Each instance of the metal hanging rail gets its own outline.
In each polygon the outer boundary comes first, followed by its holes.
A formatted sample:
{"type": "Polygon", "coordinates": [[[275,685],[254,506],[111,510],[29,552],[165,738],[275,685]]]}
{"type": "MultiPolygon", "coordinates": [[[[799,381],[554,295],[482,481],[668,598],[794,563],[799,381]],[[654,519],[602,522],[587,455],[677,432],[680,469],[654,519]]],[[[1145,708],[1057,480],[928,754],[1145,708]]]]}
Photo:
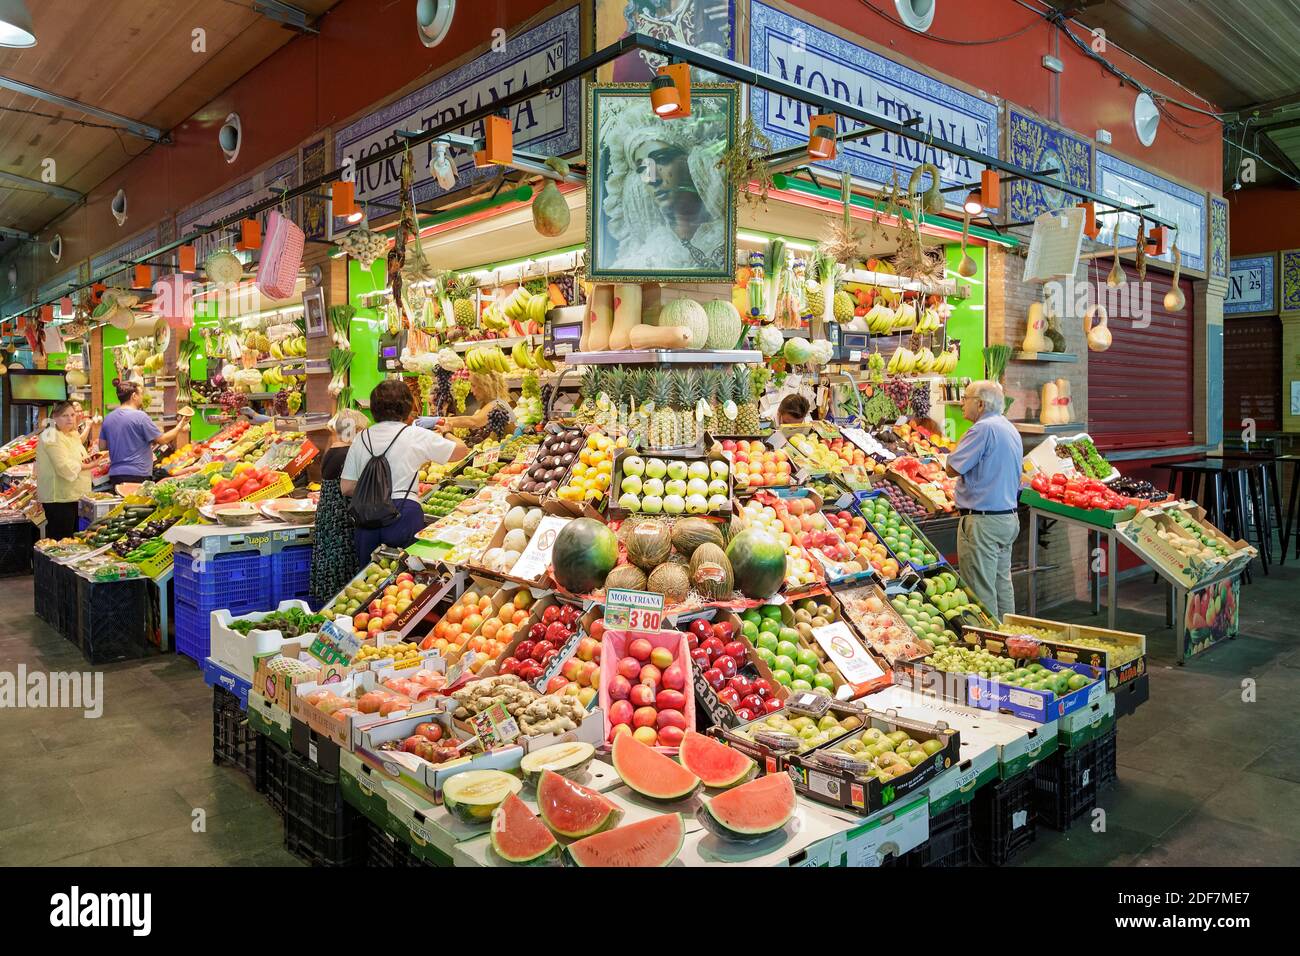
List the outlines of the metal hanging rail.
{"type": "MultiPolygon", "coordinates": [[[[785,97],[824,112],[830,112],[880,131],[893,134],[1028,181],[1176,230],[1176,224],[1161,217],[1041,173],[912,128],[911,123],[899,123],[845,102],[814,95],[779,77],[688,46],[637,33],[630,34],[560,70],[509,95],[461,115],[441,125],[417,132],[403,131],[401,141],[354,161],[353,169],[368,167],[401,155],[405,149],[445,137],[490,116],[584,76],[634,50],[656,53],[727,79],[785,97]]],[[[284,202],[312,192],[340,178],[342,166],[274,196],[264,199],[155,250],[135,265],[163,256],[212,232],[229,228],[241,221],[284,202]]],[[[76,288],[83,289],[122,271],[119,266],[93,277],[76,288]]],[[[30,304],[9,317],[21,315],[56,301],[57,297],[30,304]]]]}

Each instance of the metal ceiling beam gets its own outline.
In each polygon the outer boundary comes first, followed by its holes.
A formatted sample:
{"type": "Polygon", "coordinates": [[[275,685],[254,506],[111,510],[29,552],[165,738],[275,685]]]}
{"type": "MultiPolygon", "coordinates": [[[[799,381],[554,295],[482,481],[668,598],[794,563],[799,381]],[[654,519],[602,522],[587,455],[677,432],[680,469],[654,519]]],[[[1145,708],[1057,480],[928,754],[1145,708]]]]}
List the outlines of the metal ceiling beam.
{"type": "Polygon", "coordinates": [[[315,34],[320,31],[308,25],[308,13],[295,6],[276,0],[253,0],[252,7],[253,11],[273,21],[290,27],[301,32],[315,34]]]}
{"type": "Polygon", "coordinates": [[[0,87],[21,93],[28,96],[87,114],[119,127],[139,137],[158,143],[170,143],[170,135],[165,131],[136,120],[99,108],[5,76],[0,76],[0,87]]]}
{"type": "Polygon", "coordinates": [[[70,202],[77,203],[84,201],[85,197],[82,193],[54,184],[32,179],[4,171],[0,171],[0,183],[9,183],[26,188],[43,191],[70,202]]]}

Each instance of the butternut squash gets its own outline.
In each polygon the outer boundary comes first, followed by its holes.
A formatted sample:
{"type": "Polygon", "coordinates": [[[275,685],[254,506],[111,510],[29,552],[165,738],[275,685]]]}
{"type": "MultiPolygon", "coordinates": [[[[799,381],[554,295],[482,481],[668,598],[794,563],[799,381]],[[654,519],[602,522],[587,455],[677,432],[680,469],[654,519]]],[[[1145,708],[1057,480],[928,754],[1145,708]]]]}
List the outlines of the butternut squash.
{"type": "Polygon", "coordinates": [[[609,342],[613,321],[613,287],[608,285],[598,285],[593,287],[588,297],[588,306],[584,324],[584,332],[580,346],[581,351],[603,351],[609,348],[609,342]]]}
{"type": "Polygon", "coordinates": [[[1056,416],[1056,424],[1070,424],[1073,420],[1073,409],[1071,395],[1071,388],[1069,380],[1064,378],[1056,379],[1058,410],[1056,416]]]}
{"type": "Polygon", "coordinates": [[[613,310],[614,318],[608,346],[609,350],[622,350],[631,347],[629,334],[633,327],[641,323],[642,315],[642,292],[640,284],[620,284],[614,287],[613,310]]]}
{"type": "Polygon", "coordinates": [[[1083,326],[1088,347],[1090,351],[1101,352],[1106,350],[1112,345],[1112,335],[1107,326],[1108,314],[1104,306],[1100,304],[1094,304],[1088,308],[1083,317],[1083,326]],[[1091,325],[1094,318],[1098,319],[1096,325],[1091,325]]]}
{"type": "Polygon", "coordinates": [[[1031,353],[1046,352],[1050,350],[1044,333],[1047,325],[1044,307],[1041,303],[1033,303],[1029,308],[1026,333],[1021,346],[1022,351],[1031,353]]]}
{"type": "Polygon", "coordinates": [[[1055,382],[1047,382],[1042,385],[1041,391],[1040,414],[1039,419],[1041,424],[1046,425],[1056,424],[1056,412],[1059,393],[1055,382]]]}
{"type": "Polygon", "coordinates": [[[690,347],[691,337],[690,329],[684,326],[655,326],[642,323],[632,327],[629,333],[629,341],[631,349],[684,349],[690,347]]]}

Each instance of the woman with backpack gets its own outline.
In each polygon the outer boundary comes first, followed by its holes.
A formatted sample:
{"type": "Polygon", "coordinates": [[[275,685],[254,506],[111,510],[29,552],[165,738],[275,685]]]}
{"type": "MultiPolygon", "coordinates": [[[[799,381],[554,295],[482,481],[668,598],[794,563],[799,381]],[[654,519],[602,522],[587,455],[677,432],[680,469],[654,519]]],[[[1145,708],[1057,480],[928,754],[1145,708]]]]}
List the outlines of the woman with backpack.
{"type": "Polygon", "coordinates": [[[375,548],[382,544],[400,548],[409,545],[424,526],[423,512],[419,504],[418,477],[420,467],[427,462],[445,463],[463,458],[468,452],[466,446],[457,439],[412,426],[414,403],[410,390],[400,379],[388,379],[378,384],[370,395],[370,409],[375,421],[350,446],[340,476],[340,491],[351,500],[350,509],[355,527],[354,539],[359,565],[364,566],[375,548]]]}

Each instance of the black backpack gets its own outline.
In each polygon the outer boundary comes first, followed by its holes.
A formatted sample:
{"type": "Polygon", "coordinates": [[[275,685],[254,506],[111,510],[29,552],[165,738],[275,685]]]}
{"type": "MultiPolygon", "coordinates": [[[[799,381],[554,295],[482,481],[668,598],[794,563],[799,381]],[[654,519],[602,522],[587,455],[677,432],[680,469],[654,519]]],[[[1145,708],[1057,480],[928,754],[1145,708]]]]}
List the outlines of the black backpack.
{"type": "MultiPolygon", "coordinates": [[[[368,432],[362,434],[362,443],[371,456],[358,479],[349,507],[355,526],[364,529],[375,529],[389,526],[399,519],[400,513],[393,501],[391,470],[386,455],[408,426],[402,427],[382,455],[376,455],[368,443],[368,432]]],[[[406,491],[409,492],[418,478],[418,474],[406,491]]]]}

